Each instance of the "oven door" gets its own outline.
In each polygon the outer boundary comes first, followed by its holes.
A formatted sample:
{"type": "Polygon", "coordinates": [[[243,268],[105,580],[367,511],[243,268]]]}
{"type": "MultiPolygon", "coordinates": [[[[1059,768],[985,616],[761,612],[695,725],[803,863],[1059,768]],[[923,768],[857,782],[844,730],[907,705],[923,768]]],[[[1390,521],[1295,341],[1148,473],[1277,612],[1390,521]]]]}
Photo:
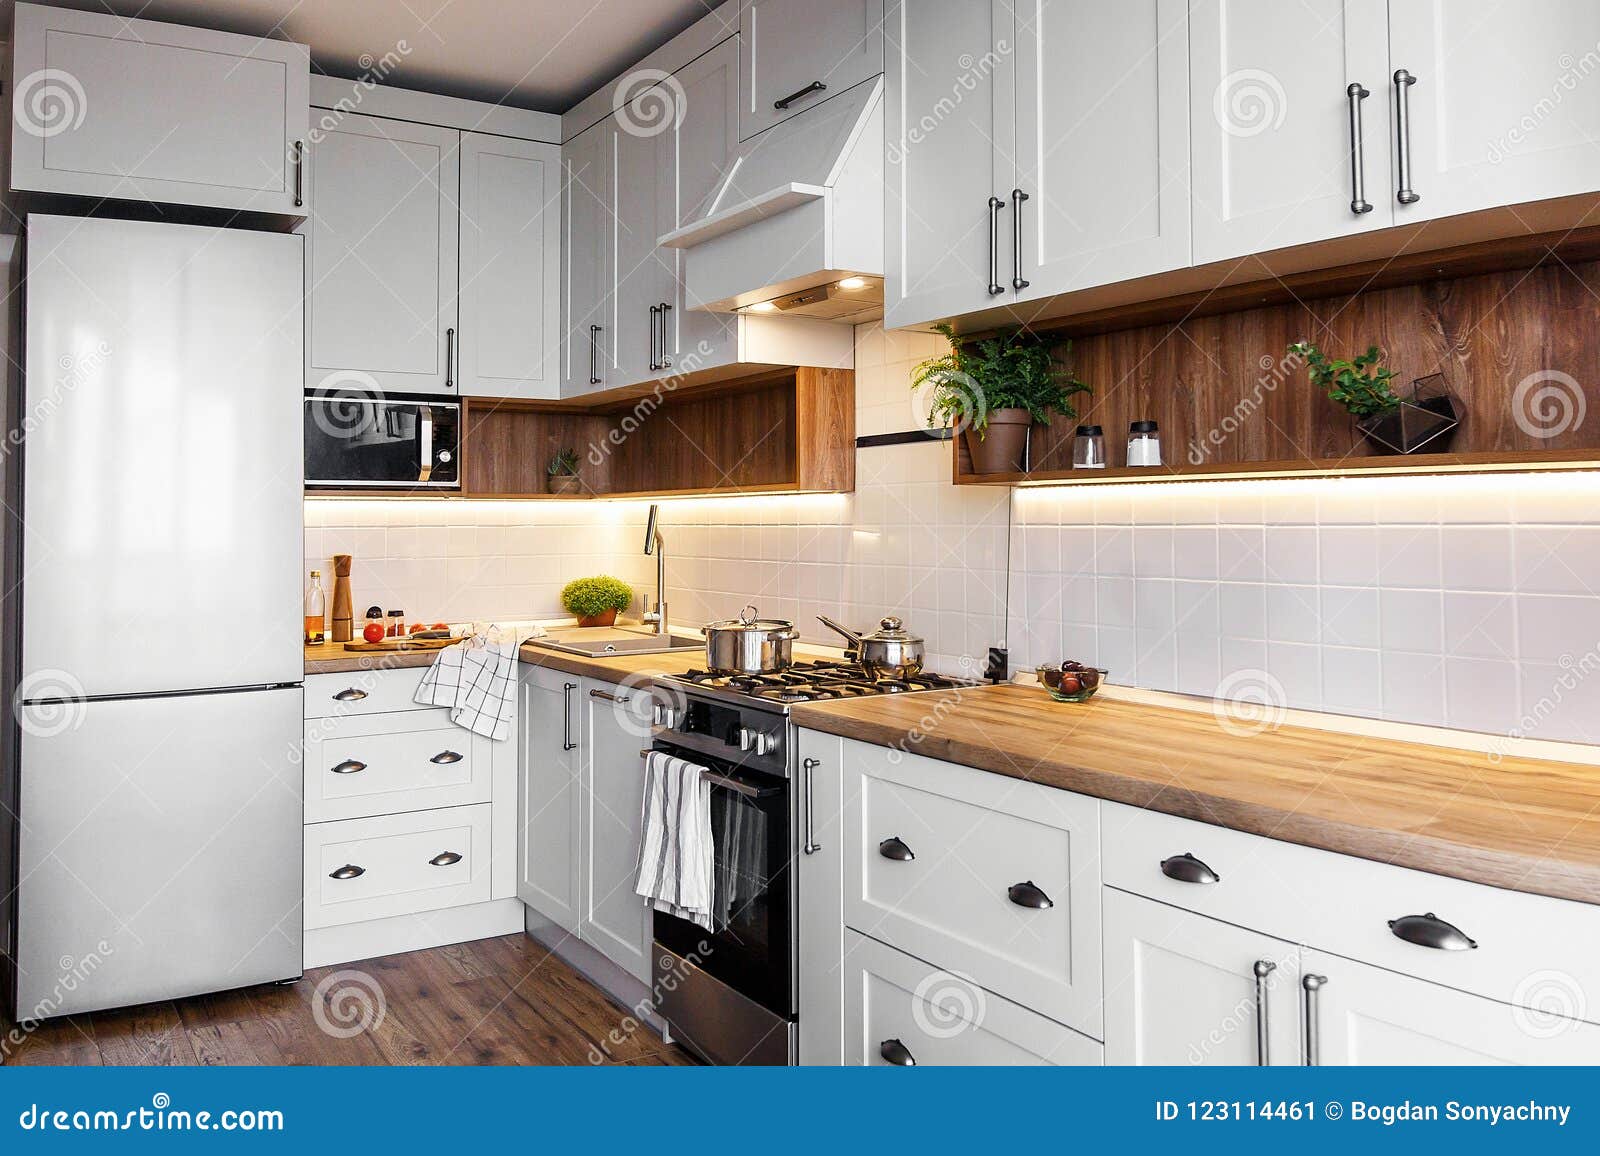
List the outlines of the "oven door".
{"type": "Polygon", "coordinates": [[[459,403],[396,399],[356,393],[311,393],[304,400],[303,421],[306,487],[315,488],[394,490],[459,488],[459,403]]]}
{"type": "Polygon", "coordinates": [[[714,849],[712,929],[657,911],[653,920],[658,971],[679,973],[676,982],[658,975],[658,1011],[697,1047],[718,1062],[749,1062],[752,1055],[767,1057],[756,1062],[786,1062],[786,1041],[796,1013],[792,976],[793,897],[790,868],[790,783],[784,778],[757,772],[658,741],[654,746],[704,766],[711,785],[711,814],[714,849]],[[735,1037],[740,1024],[752,1040],[742,1043],[735,1037]]]}

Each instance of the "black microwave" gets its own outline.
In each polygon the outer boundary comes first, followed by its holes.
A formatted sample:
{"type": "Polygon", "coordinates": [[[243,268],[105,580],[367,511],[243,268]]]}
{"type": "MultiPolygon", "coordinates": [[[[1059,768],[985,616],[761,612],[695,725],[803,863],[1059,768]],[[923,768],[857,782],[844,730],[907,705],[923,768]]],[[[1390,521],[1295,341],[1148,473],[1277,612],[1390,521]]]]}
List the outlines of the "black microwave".
{"type": "Polygon", "coordinates": [[[304,402],[304,444],[305,484],[308,489],[357,489],[372,490],[459,489],[460,403],[452,401],[345,393],[307,393],[304,402]]]}

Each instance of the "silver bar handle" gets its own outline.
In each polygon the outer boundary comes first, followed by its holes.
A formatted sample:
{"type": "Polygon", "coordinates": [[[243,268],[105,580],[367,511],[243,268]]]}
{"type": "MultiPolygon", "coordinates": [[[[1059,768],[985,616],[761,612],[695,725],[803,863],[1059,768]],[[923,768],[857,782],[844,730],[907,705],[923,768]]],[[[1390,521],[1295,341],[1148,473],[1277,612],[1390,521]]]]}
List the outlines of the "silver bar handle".
{"type": "Polygon", "coordinates": [[[822,849],[822,845],[816,841],[814,833],[814,807],[813,788],[814,772],[821,762],[814,758],[805,758],[802,764],[804,776],[803,784],[804,792],[804,839],[803,852],[808,855],[814,854],[822,849]]]}
{"type": "Polygon", "coordinates": [[[1409,106],[1408,96],[1409,88],[1417,82],[1417,78],[1406,69],[1399,69],[1393,74],[1396,102],[1397,167],[1397,201],[1403,205],[1415,204],[1421,197],[1412,187],[1409,106]]]}
{"type": "Polygon", "coordinates": [[[455,345],[456,330],[453,326],[446,329],[446,371],[444,388],[451,389],[455,387],[454,375],[455,345]]]}
{"type": "Polygon", "coordinates": [[[648,307],[649,311],[649,369],[653,371],[659,369],[657,350],[658,330],[658,306],[653,304],[648,307]]]}
{"type": "Polygon", "coordinates": [[[1021,276],[1022,235],[1021,230],[1021,205],[1029,199],[1029,195],[1015,187],[1012,191],[1013,221],[1013,270],[1012,287],[1014,291],[1020,291],[1030,286],[1030,282],[1021,276]]]}
{"type": "Polygon", "coordinates": [[[418,484],[427,484],[431,477],[434,453],[433,451],[434,425],[431,407],[422,404],[419,408],[420,439],[419,454],[419,467],[418,484]]]}
{"type": "Polygon", "coordinates": [[[1270,976],[1276,969],[1276,963],[1268,960],[1258,960],[1253,963],[1256,1009],[1257,1063],[1261,1067],[1270,1066],[1270,1042],[1267,982],[1270,976]]]}
{"type": "Polygon", "coordinates": [[[658,351],[659,369],[671,368],[672,363],[671,358],[667,356],[668,320],[668,314],[672,311],[672,307],[669,303],[663,302],[658,307],[658,321],[660,332],[658,343],[658,351]]]}
{"type": "Polygon", "coordinates": [[[592,385],[601,383],[601,379],[597,373],[598,335],[603,327],[592,323],[589,327],[590,336],[589,349],[589,383],[592,385]]]}
{"type": "Polygon", "coordinates": [[[625,695],[621,696],[599,689],[592,689],[588,692],[590,697],[624,705],[630,701],[630,697],[625,695]]]}
{"type": "Polygon", "coordinates": [[[575,683],[563,683],[563,751],[569,751],[575,749],[577,744],[572,741],[571,719],[572,693],[579,685],[575,683]]]}
{"type": "Polygon", "coordinates": [[[1373,206],[1364,197],[1364,157],[1361,104],[1371,93],[1358,82],[1351,82],[1346,89],[1349,107],[1351,176],[1352,184],[1351,212],[1360,216],[1373,210],[1373,206]]]}
{"type": "Polygon", "coordinates": [[[990,214],[989,230],[990,282],[987,289],[990,296],[997,296],[1004,292],[1004,287],[998,282],[998,253],[999,233],[998,214],[1005,206],[1005,202],[992,194],[988,203],[990,214]]]}
{"type": "Polygon", "coordinates": [[[1329,982],[1325,975],[1307,974],[1302,977],[1303,999],[1302,1063],[1306,1066],[1320,1066],[1319,1014],[1318,997],[1319,990],[1329,982]]]}
{"type": "Polygon", "coordinates": [[[292,154],[294,173],[294,195],[293,204],[297,209],[304,206],[304,185],[303,181],[304,147],[303,141],[297,140],[293,144],[292,154]]]}

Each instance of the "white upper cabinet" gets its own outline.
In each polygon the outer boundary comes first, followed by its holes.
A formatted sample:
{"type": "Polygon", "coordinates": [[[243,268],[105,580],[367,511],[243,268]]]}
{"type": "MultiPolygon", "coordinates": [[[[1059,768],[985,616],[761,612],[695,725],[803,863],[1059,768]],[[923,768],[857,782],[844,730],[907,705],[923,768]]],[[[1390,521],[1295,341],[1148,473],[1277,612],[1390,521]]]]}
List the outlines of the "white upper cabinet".
{"type": "Polygon", "coordinates": [[[309,59],[307,46],[96,13],[19,3],[14,20],[12,189],[296,215],[310,203],[309,175],[301,155],[307,136],[309,59]]]}
{"type": "Polygon", "coordinates": [[[745,0],[741,15],[740,46],[744,97],[741,103],[739,139],[746,139],[787,118],[884,71],[884,0],[745,0]]]}
{"type": "Polygon", "coordinates": [[[560,149],[555,145],[469,132],[462,134],[460,151],[459,388],[467,394],[501,397],[552,399],[560,395],[559,247],[560,243],[560,149]]]}
{"type": "Polygon", "coordinates": [[[1509,5],[1479,0],[1390,0],[1391,99],[1408,113],[1410,197],[1402,199],[1399,181],[1390,190],[1397,220],[1404,221],[1600,190],[1600,101],[1591,90],[1594,55],[1600,42],[1600,7],[1591,0],[1542,0],[1538,3],[1509,5]]]}
{"type": "Polygon", "coordinates": [[[563,218],[562,258],[563,264],[563,394],[576,395],[623,383],[616,372],[615,157],[617,131],[615,118],[603,121],[566,143],[562,150],[563,218]]]}
{"type": "Polygon", "coordinates": [[[1351,234],[1393,224],[1388,107],[1388,28],[1385,0],[1311,0],[1287,5],[1274,0],[1194,0],[1190,7],[1190,117],[1192,140],[1192,202],[1194,259],[1197,264],[1351,234]]]}
{"type": "Polygon", "coordinates": [[[315,142],[310,152],[319,175],[319,196],[307,225],[306,386],[390,392],[455,393],[459,163],[459,133],[453,129],[347,114],[315,142]]]}
{"type": "MultiPolygon", "coordinates": [[[[886,254],[885,325],[891,329],[977,310],[992,304],[1011,284],[1000,282],[1002,216],[1007,204],[997,195],[1014,188],[1014,15],[1009,0],[889,0],[885,25],[887,49],[885,236],[886,254]]],[[[1009,246],[1009,221],[1002,240],[1009,246]]]]}
{"type": "MultiPolygon", "coordinates": [[[[626,109],[617,115],[616,152],[617,177],[616,240],[616,364],[622,384],[652,379],[664,368],[659,315],[675,292],[674,251],[659,249],[656,242],[672,204],[676,165],[673,114],[663,113],[661,124],[644,124],[625,115],[626,109]]],[[[658,87],[662,100],[675,104],[673,87],[665,82],[658,87]]]]}
{"type": "Polygon", "coordinates": [[[1024,301],[1189,265],[1189,168],[1187,0],[1126,0],[1113,6],[1094,0],[1017,0],[1016,130],[1018,174],[1003,217],[1010,217],[1012,263],[1000,279],[1024,301]]]}

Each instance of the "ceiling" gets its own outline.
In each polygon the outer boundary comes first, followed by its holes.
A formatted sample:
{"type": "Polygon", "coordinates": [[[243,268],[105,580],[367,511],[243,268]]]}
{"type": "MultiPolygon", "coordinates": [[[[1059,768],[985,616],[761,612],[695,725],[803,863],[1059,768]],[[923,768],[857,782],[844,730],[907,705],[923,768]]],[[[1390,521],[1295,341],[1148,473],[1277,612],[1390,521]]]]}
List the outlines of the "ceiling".
{"type": "MultiPolygon", "coordinates": [[[[552,112],[563,112],[717,6],[720,0],[45,0],[58,6],[102,11],[308,43],[315,71],[353,79],[364,75],[373,60],[390,60],[394,66],[381,77],[385,84],[552,112]]],[[[0,26],[8,37],[14,0],[0,0],[0,26]]]]}

